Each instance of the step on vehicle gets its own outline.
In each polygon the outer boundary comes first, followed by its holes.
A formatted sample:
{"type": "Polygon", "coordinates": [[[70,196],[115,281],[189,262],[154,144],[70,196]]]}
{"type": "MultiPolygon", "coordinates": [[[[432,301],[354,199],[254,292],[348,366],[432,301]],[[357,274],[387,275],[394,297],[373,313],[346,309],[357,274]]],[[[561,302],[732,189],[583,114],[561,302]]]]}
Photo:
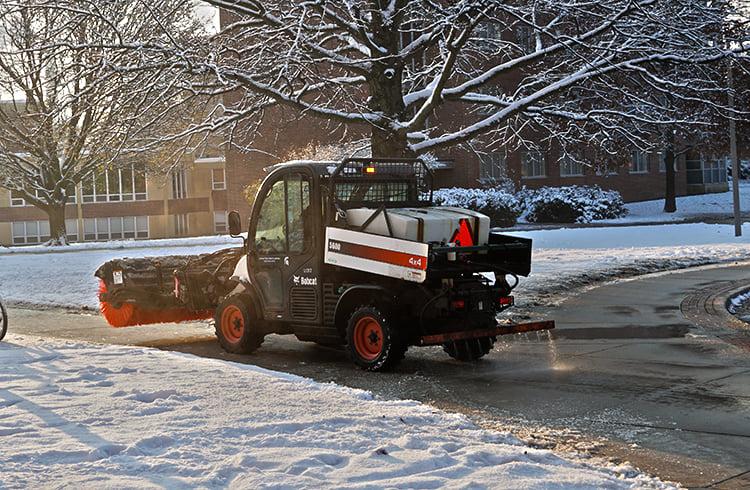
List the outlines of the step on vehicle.
{"type": "MultiPolygon", "coordinates": [[[[514,304],[512,293],[520,278],[530,273],[532,240],[491,232],[489,217],[468,209],[433,206],[432,172],[422,161],[402,159],[348,159],[342,162],[295,161],[270,167],[255,199],[243,245],[205,255],[113,260],[103,265],[95,274],[101,279],[100,300],[103,314],[114,327],[213,318],[218,341],[228,353],[247,354],[259,348],[267,334],[291,334],[303,341],[345,346],[353,362],[370,372],[393,368],[412,346],[441,345],[448,355],[460,361],[475,361],[489,353],[498,336],[554,328],[554,321],[499,325],[497,315],[514,304]]],[[[238,212],[229,214],[230,233],[238,238],[243,231],[238,212]]]]}

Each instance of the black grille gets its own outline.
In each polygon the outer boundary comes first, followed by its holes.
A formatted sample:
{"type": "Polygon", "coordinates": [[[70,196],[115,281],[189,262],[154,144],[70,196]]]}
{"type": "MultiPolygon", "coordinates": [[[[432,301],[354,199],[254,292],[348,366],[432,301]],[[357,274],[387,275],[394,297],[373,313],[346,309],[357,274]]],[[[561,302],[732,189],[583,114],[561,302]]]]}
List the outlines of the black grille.
{"type": "Polygon", "coordinates": [[[335,317],[335,309],[340,296],[334,290],[334,285],[331,283],[325,283],[323,286],[324,308],[324,325],[331,326],[334,324],[335,317]]]}
{"type": "Polygon", "coordinates": [[[345,209],[356,207],[384,206],[389,207],[430,205],[432,198],[432,173],[422,160],[404,159],[379,159],[348,159],[338,165],[332,175],[333,184],[331,197],[338,206],[345,209]]]}
{"type": "Polygon", "coordinates": [[[292,318],[299,320],[315,320],[317,316],[317,294],[315,288],[307,287],[292,287],[290,296],[291,306],[291,312],[292,318]]]}

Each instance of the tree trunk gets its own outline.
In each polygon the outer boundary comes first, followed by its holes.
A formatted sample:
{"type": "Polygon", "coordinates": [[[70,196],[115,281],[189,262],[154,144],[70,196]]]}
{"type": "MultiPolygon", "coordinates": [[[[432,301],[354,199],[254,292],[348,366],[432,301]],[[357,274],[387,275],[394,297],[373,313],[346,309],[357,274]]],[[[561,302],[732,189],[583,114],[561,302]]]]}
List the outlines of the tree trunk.
{"type": "Polygon", "coordinates": [[[670,144],[665,151],[666,181],[665,195],[664,212],[669,213],[674,213],[677,209],[676,201],[675,168],[675,155],[673,146],[670,144]]]}
{"type": "Polygon", "coordinates": [[[390,133],[373,126],[371,139],[372,157],[399,158],[411,158],[415,156],[408,148],[406,136],[395,133],[390,133]]]}
{"type": "Polygon", "coordinates": [[[68,245],[65,222],[65,204],[51,204],[43,210],[48,214],[50,229],[50,239],[47,245],[52,246],[59,246],[68,245]]]}
{"type": "MultiPolygon", "coordinates": [[[[375,73],[370,81],[370,110],[385,115],[387,119],[395,121],[402,120],[405,112],[401,83],[401,69],[397,70],[384,63],[376,63],[375,73]]],[[[373,125],[371,137],[372,157],[404,158],[414,156],[408,147],[406,134],[390,129],[387,123],[373,125]]]]}
{"type": "MultiPolygon", "coordinates": [[[[406,111],[403,96],[403,78],[404,68],[399,60],[395,57],[382,59],[372,63],[368,78],[369,92],[370,97],[368,104],[370,110],[374,113],[383,115],[384,121],[372,125],[371,143],[372,157],[402,158],[415,156],[409,149],[406,133],[398,131],[388,125],[390,121],[403,121],[406,111]]],[[[388,27],[381,25],[373,31],[376,43],[391,53],[398,53],[401,39],[401,33],[396,27],[398,22],[391,22],[388,27]]]]}

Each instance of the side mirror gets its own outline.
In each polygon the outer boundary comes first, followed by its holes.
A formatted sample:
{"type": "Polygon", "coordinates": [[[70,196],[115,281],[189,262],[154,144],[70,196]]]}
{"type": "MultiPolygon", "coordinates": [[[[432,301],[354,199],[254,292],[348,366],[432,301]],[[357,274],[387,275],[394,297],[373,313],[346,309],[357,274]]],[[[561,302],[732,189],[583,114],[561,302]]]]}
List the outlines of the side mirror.
{"type": "Polygon", "coordinates": [[[231,211],[228,215],[228,222],[229,232],[231,236],[239,236],[242,232],[242,225],[240,216],[237,211],[231,211]]]}

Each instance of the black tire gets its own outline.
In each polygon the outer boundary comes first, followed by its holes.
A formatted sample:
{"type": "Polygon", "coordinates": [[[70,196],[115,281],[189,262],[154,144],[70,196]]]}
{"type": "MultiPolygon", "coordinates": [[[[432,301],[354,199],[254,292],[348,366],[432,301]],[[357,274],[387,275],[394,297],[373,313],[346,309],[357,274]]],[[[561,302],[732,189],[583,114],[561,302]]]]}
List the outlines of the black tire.
{"type": "Polygon", "coordinates": [[[346,330],[347,350],[352,361],[361,368],[368,371],[385,371],[393,368],[403,359],[408,347],[401,334],[394,325],[389,315],[379,307],[373,306],[360,306],[354,310],[348,321],[346,330]]]}
{"type": "Polygon", "coordinates": [[[244,295],[233,295],[228,297],[217,307],[214,319],[215,333],[222,348],[228,352],[238,354],[248,354],[258,349],[263,342],[265,336],[257,332],[257,316],[252,306],[251,299],[244,295]]]}
{"type": "Polygon", "coordinates": [[[8,319],[7,312],[3,304],[0,302],[0,342],[4,338],[7,332],[8,323],[8,319]]]}
{"type": "Polygon", "coordinates": [[[443,349],[448,355],[457,360],[464,362],[472,362],[477,361],[489,353],[492,349],[496,340],[496,337],[484,337],[484,338],[460,340],[443,343],[443,349]]]}

